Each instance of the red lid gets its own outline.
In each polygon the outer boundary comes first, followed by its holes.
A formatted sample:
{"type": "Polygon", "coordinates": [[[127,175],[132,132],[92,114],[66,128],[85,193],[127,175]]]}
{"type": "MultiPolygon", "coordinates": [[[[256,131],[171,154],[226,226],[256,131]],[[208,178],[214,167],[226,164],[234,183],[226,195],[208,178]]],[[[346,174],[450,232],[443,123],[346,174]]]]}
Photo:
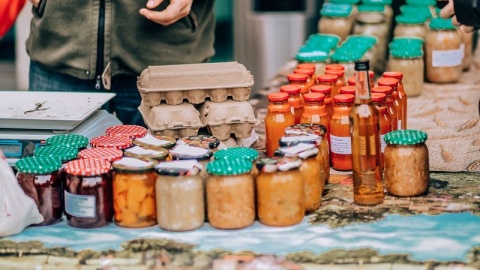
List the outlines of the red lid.
{"type": "Polygon", "coordinates": [[[282,92],[278,92],[276,93],[269,93],[267,97],[269,101],[279,102],[282,101],[288,101],[289,94],[282,92]]]}
{"type": "Polygon", "coordinates": [[[289,74],[288,76],[288,80],[293,82],[306,82],[308,80],[309,76],[306,74],[301,74],[295,73],[293,74],[289,74]]]}
{"type": "Polygon", "coordinates": [[[325,75],[320,75],[317,77],[317,81],[320,82],[336,82],[338,78],[338,77],[339,76],[335,75],[323,74],[325,75]]]}
{"type": "Polygon", "coordinates": [[[73,175],[80,176],[98,176],[107,173],[111,170],[111,163],[105,160],[101,159],[90,158],[88,159],[81,159],[73,160],[67,163],[65,168],[66,173],[73,175]]]}
{"type": "Polygon", "coordinates": [[[115,148],[110,148],[98,147],[96,148],[91,148],[85,149],[79,152],[78,154],[78,158],[84,159],[91,158],[97,158],[104,159],[110,162],[112,162],[121,159],[123,156],[123,151],[115,148]]]}
{"type": "Polygon", "coordinates": [[[356,83],[355,76],[353,76],[349,78],[348,81],[348,85],[351,86],[355,86],[356,83]]]}
{"type": "Polygon", "coordinates": [[[312,69],[298,68],[294,70],[294,74],[305,74],[309,76],[312,76],[314,74],[315,70],[312,69]]]}
{"type": "Polygon", "coordinates": [[[288,85],[284,85],[280,87],[280,92],[286,93],[289,94],[299,94],[301,91],[301,87],[298,85],[294,84],[290,84],[288,85]]]}
{"type": "Polygon", "coordinates": [[[308,93],[303,95],[305,102],[319,102],[324,101],[325,97],[325,95],[321,93],[308,93]]]}
{"type": "Polygon", "coordinates": [[[328,85],[315,85],[310,88],[310,92],[315,93],[322,93],[328,95],[330,95],[332,87],[328,85]]]}
{"type": "Polygon", "coordinates": [[[125,136],[133,139],[138,138],[144,137],[147,133],[147,129],[141,126],[135,125],[119,125],[117,126],[109,127],[105,132],[106,135],[119,136],[125,136]]]}
{"type": "Polygon", "coordinates": [[[326,69],[325,74],[331,75],[335,75],[339,77],[344,76],[344,71],[342,70],[337,70],[333,69],[335,70],[327,70],[326,69]]]}
{"type": "Polygon", "coordinates": [[[377,84],[380,86],[385,86],[396,87],[398,84],[398,79],[392,78],[384,78],[386,77],[378,79],[377,84]]]}
{"type": "Polygon", "coordinates": [[[106,135],[102,136],[99,136],[91,139],[90,144],[93,147],[104,147],[109,148],[124,149],[129,147],[132,146],[132,139],[127,137],[117,136],[113,136],[106,135]]]}
{"type": "Polygon", "coordinates": [[[354,86],[345,86],[341,87],[339,91],[341,95],[342,94],[348,94],[355,95],[356,89],[356,87],[354,86]]]}
{"type": "Polygon", "coordinates": [[[345,70],[345,67],[341,64],[327,64],[325,67],[326,70],[345,70]]]}
{"type": "Polygon", "coordinates": [[[314,71],[316,70],[316,66],[315,64],[307,63],[301,63],[303,64],[299,64],[295,67],[298,69],[313,69],[314,71]]]}
{"type": "Polygon", "coordinates": [[[383,77],[388,78],[394,78],[399,80],[403,78],[403,73],[399,72],[389,71],[391,72],[385,72],[383,73],[383,77]]]}
{"type": "Polygon", "coordinates": [[[373,80],[375,73],[373,71],[369,70],[369,72],[368,72],[371,80],[372,78],[373,80]]]}
{"type": "Polygon", "coordinates": [[[353,102],[355,98],[355,96],[350,94],[339,94],[334,96],[334,102],[337,103],[346,103],[353,102]]]}
{"type": "Polygon", "coordinates": [[[391,95],[393,91],[392,88],[393,87],[387,86],[376,86],[371,89],[372,91],[372,93],[382,93],[386,95],[391,95]]]}
{"type": "Polygon", "coordinates": [[[371,98],[372,102],[378,102],[385,101],[386,99],[386,95],[383,93],[372,93],[371,98]]]}

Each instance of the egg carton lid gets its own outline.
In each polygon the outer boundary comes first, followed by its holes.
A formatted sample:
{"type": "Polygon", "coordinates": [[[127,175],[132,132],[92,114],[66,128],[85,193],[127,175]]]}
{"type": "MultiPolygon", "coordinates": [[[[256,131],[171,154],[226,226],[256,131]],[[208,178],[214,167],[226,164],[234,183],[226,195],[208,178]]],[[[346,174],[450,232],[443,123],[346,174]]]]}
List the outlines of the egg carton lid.
{"type": "Polygon", "coordinates": [[[195,128],[196,129],[202,127],[199,113],[192,104],[184,103],[177,105],[172,105],[162,104],[152,107],[146,105],[142,102],[138,108],[143,118],[145,123],[151,131],[156,131],[168,129],[195,128]]]}
{"type": "Polygon", "coordinates": [[[199,110],[200,116],[201,121],[204,126],[212,126],[225,124],[246,123],[251,123],[253,124],[257,122],[255,115],[254,110],[251,104],[246,101],[240,101],[228,100],[221,103],[207,101],[203,104],[199,110]]]}

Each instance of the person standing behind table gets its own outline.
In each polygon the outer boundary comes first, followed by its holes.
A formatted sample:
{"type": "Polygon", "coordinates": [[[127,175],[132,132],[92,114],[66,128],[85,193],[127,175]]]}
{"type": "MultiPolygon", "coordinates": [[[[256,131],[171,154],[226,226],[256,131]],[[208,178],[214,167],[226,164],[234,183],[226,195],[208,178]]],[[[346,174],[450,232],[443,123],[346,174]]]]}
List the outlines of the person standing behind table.
{"type": "Polygon", "coordinates": [[[117,118],[125,124],[145,125],[138,109],[141,100],[136,83],[137,77],[148,66],[207,62],[214,54],[213,48],[215,20],[213,10],[214,0],[129,0],[94,0],[76,1],[54,0],[29,0],[33,3],[30,35],[26,43],[27,51],[31,59],[29,79],[29,90],[40,91],[78,91],[105,92],[108,88],[117,95],[107,105],[107,110],[116,114],[117,118]],[[102,81],[102,74],[106,75],[102,81]]]}

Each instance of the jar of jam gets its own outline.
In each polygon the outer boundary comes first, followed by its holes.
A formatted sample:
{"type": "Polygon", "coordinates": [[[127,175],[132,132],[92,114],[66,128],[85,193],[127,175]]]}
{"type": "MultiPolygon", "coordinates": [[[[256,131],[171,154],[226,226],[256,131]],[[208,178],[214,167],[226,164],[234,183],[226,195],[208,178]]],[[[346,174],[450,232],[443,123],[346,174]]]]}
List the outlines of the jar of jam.
{"type": "Polygon", "coordinates": [[[312,85],[308,83],[310,76],[306,74],[297,74],[293,73],[295,74],[290,74],[287,76],[289,83],[290,84],[299,85],[301,89],[301,93],[302,95],[309,92],[312,85]]]}
{"type": "Polygon", "coordinates": [[[220,140],[217,138],[211,135],[199,135],[195,136],[190,136],[181,138],[178,140],[178,144],[181,145],[186,145],[196,147],[198,147],[211,150],[214,154],[217,151],[220,144],[220,140]]]}
{"type": "Polygon", "coordinates": [[[156,163],[152,160],[143,160],[129,157],[125,157],[112,163],[113,169],[113,190],[114,212],[114,221],[118,226],[132,228],[141,228],[155,225],[157,221],[155,184],[157,176],[154,170],[156,163]]]}
{"type": "Polygon", "coordinates": [[[330,85],[316,85],[311,88],[311,93],[319,93],[324,94],[324,102],[328,115],[331,117],[333,113],[333,99],[331,94],[332,88],[330,85]]]}
{"type": "Polygon", "coordinates": [[[54,145],[58,146],[69,147],[78,149],[78,151],[85,149],[88,145],[89,141],[88,138],[82,135],[74,134],[62,134],[58,135],[55,135],[51,137],[46,139],[45,143],[47,144],[45,145],[54,145]]]}
{"type": "Polygon", "coordinates": [[[61,197],[62,189],[61,182],[59,178],[59,171],[61,164],[59,159],[52,157],[35,157],[26,157],[17,161],[15,165],[18,172],[16,176],[18,183],[23,190],[25,194],[33,199],[37,206],[41,215],[43,216],[43,221],[36,225],[50,225],[56,223],[61,220],[63,211],[62,195],[61,197]]]}
{"type": "Polygon", "coordinates": [[[392,131],[391,118],[387,111],[386,104],[386,98],[385,94],[381,93],[372,93],[371,97],[372,103],[377,109],[379,113],[380,135],[380,141],[381,145],[380,150],[381,150],[380,163],[381,171],[384,167],[384,152],[386,145],[385,139],[384,138],[386,134],[392,131]]]}
{"type": "Polygon", "coordinates": [[[133,139],[140,138],[144,137],[147,133],[147,129],[141,126],[135,125],[119,125],[117,126],[113,126],[108,128],[105,132],[106,135],[115,136],[122,136],[127,137],[133,139]]]}
{"type": "Polygon", "coordinates": [[[254,181],[250,172],[253,164],[250,161],[238,159],[232,160],[227,160],[216,160],[212,161],[207,164],[207,171],[210,175],[207,181],[206,189],[207,199],[207,209],[208,219],[211,226],[220,229],[238,229],[247,227],[253,224],[255,219],[255,202],[254,181]]]}
{"type": "Polygon", "coordinates": [[[133,143],[132,139],[128,137],[124,136],[120,136],[102,135],[104,136],[100,136],[92,138],[90,142],[91,147],[93,148],[97,147],[114,148],[122,150],[131,147],[133,143]]]}
{"type": "Polygon", "coordinates": [[[107,161],[112,162],[121,159],[123,156],[123,151],[119,149],[113,148],[88,148],[83,150],[78,153],[78,158],[83,159],[87,159],[91,158],[98,159],[103,159],[107,161]]]}
{"type": "Polygon", "coordinates": [[[170,149],[176,146],[176,139],[172,137],[164,136],[153,136],[147,133],[144,137],[140,138],[136,138],[133,142],[134,145],[139,146],[143,148],[152,149],[160,148],[165,149],[170,149]]]}
{"type": "Polygon", "coordinates": [[[195,160],[178,160],[159,163],[155,168],[157,174],[156,187],[157,218],[159,227],[165,230],[172,231],[186,231],[193,230],[202,226],[205,220],[204,189],[203,179],[199,175],[202,166],[195,160]]]}
{"type": "Polygon", "coordinates": [[[305,208],[306,212],[311,212],[316,210],[321,205],[323,190],[324,192],[325,182],[322,164],[319,163],[316,158],[319,152],[319,148],[314,144],[301,143],[290,147],[281,147],[276,152],[276,156],[296,157],[303,160],[299,169],[304,181],[304,194],[305,208]]]}
{"type": "Polygon", "coordinates": [[[259,221],[263,224],[270,226],[288,226],[297,224],[301,222],[305,214],[305,190],[304,181],[299,169],[302,163],[300,159],[294,158],[285,158],[276,158],[272,159],[268,158],[259,159],[257,166],[260,172],[256,180],[257,206],[259,221]]]}
{"type": "Polygon", "coordinates": [[[292,84],[288,85],[284,85],[280,87],[280,92],[286,93],[290,96],[288,98],[288,102],[290,106],[291,112],[294,116],[295,120],[295,124],[301,123],[300,122],[300,118],[303,112],[304,103],[304,99],[300,93],[301,93],[301,91],[300,86],[292,84]]]}
{"type": "Polygon", "coordinates": [[[252,162],[252,168],[251,173],[255,180],[255,178],[258,174],[258,172],[255,163],[259,156],[259,152],[256,150],[252,148],[244,147],[232,147],[228,148],[222,149],[216,152],[213,156],[215,160],[230,159],[245,159],[251,162],[252,162]]]}
{"type": "Polygon", "coordinates": [[[387,144],[384,154],[385,165],[384,174],[385,186],[388,193],[395,196],[408,197],[421,195],[427,192],[429,185],[429,155],[427,147],[424,142],[427,140],[427,134],[419,130],[399,130],[385,134],[385,140],[387,144]]]}
{"type": "Polygon", "coordinates": [[[65,210],[67,218],[67,224],[73,227],[82,228],[97,228],[106,226],[112,221],[113,215],[112,177],[111,168],[111,163],[105,160],[89,158],[85,159],[72,160],[66,164],[65,170],[67,174],[64,193],[65,199],[65,210]]]}
{"type": "Polygon", "coordinates": [[[269,101],[268,110],[264,120],[265,124],[266,140],[266,154],[268,157],[272,157],[275,151],[279,146],[278,141],[284,134],[285,129],[290,126],[295,124],[295,119],[293,114],[291,113],[290,106],[288,103],[288,97],[289,97],[287,93],[272,93],[267,96],[269,101]]]}
{"type": "Polygon", "coordinates": [[[125,150],[124,153],[125,156],[134,158],[139,159],[151,159],[159,162],[161,161],[165,161],[169,155],[169,151],[165,149],[157,148],[159,149],[146,149],[139,146],[135,146],[125,150]]]}

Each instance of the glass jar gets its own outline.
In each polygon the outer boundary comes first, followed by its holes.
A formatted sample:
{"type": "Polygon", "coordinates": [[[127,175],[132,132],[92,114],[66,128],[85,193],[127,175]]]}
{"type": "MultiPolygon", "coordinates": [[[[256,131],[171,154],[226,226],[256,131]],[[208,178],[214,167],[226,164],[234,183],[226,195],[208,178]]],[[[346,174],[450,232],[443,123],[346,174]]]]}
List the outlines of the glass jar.
{"type": "Polygon", "coordinates": [[[142,160],[135,158],[125,157],[112,163],[113,169],[113,190],[114,212],[114,220],[116,225],[129,228],[140,228],[152,226],[157,223],[155,193],[155,184],[157,177],[154,170],[156,163],[152,160],[142,160]]]}
{"type": "Polygon", "coordinates": [[[399,94],[398,88],[399,82],[396,78],[389,78],[381,77],[377,82],[378,86],[388,86],[392,88],[392,94],[393,104],[397,113],[397,126],[396,130],[398,130],[402,129],[403,123],[405,121],[404,116],[404,110],[406,110],[403,97],[404,98],[405,96],[399,94]]]}
{"type": "Polygon", "coordinates": [[[426,77],[428,81],[435,83],[450,83],[457,82],[460,78],[463,69],[462,64],[462,60],[464,52],[461,43],[461,38],[458,32],[451,22],[451,17],[449,20],[438,17],[437,18],[433,18],[429,25],[431,30],[427,35],[425,44],[426,50],[426,77]]]}
{"type": "Polygon", "coordinates": [[[284,93],[272,93],[267,96],[269,101],[268,110],[267,114],[264,120],[265,124],[266,138],[266,154],[268,157],[272,157],[275,151],[279,146],[278,140],[284,135],[285,129],[290,126],[295,124],[295,120],[294,116],[291,112],[290,106],[288,103],[288,94],[284,93]]]}
{"type": "Polygon", "coordinates": [[[122,136],[127,137],[133,139],[140,138],[144,137],[147,133],[147,129],[141,126],[135,125],[116,125],[118,126],[113,126],[106,129],[105,134],[111,136],[122,136]]]}
{"type": "Polygon", "coordinates": [[[321,124],[327,128],[327,137],[328,139],[330,120],[330,116],[329,116],[324,103],[325,95],[321,93],[309,93],[304,95],[305,102],[304,109],[302,115],[300,119],[300,123],[305,124],[321,124]]]}
{"type": "Polygon", "coordinates": [[[324,103],[326,108],[327,114],[331,117],[333,113],[333,99],[331,94],[332,88],[330,85],[316,85],[311,88],[311,93],[319,93],[324,95],[324,103]]]}
{"type": "Polygon", "coordinates": [[[381,93],[385,94],[386,98],[386,108],[389,115],[391,119],[391,130],[393,131],[398,129],[398,114],[396,108],[394,104],[393,97],[392,98],[393,91],[391,87],[389,86],[378,86],[371,89],[372,94],[373,93],[381,93]]]}
{"type": "Polygon", "coordinates": [[[259,152],[256,150],[252,148],[244,147],[230,147],[232,148],[228,148],[222,149],[217,152],[213,156],[215,160],[230,159],[245,159],[251,162],[252,162],[252,168],[251,172],[253,177],[254,177],[254,180],[258,174],[258,171],[255,164],[259,156],[259,152]]]}
{"type": "Polygon", "coordinates": [[[296,124],[300,123],[300,119],[303,112],[304,104],[304,99],[300,93],[301,93],[301,91],[300,86],[292,84],[288,85],[284,85],[280,87],[280,92],[286,93],[289,95],[288,99],[288,103],[290,106],[291,112],[294,116],[295,120],[295,124],[296,124]]]}
{"type": "Polygon", "coordinates": [[[308,76],[308,78],[306,84],[306,88],[309,89],[314,85],[316,84],[316,81],[315,68],[311,69],[303,68],[297,68],[293,70],[294,74],[304,74],[308,76]]]}
{"type": "Polygon", "coordinates": [[[133,142],[134,145],[139,146],[143,148],[150,149],[162,148],[163,149],[170,149],[176,146],[176,142],[175,138],[166,136],[153,136],[147,133],[144,137],[140,138],[136,138],[133,142]]]}
{"type": "Polygon", "coordinates": [[[321,17],[318,23],[318,32],[325,34],[331,34],[339,36],[341,40],[345,40],[351,32],[353,27],[353,16],[352,18],[353,5],[341,4],[325,3],[320,11],[321,17]]]}
{"type": "Polygon", "coordinates": [[[429,155],[427,146],[425,144],[427,137],[427,133],[417,130],[400,130],[386,134],[385,139],[387,144],[384,155],[385,161],[384,175],[386,191],[392,195],[404,197],[418,196],[426,193],[429,186],[429,155]]]}
{"type": "Polygon", "coordinates": [[[93,158],[98,159],[103,159],[108,161],[111,162],[121,159],[123,156],[123,151],[119,149],[113,148],[88,148],[83,150],[78,153],[78,158],[83,159],[93,158]]]}
{"type": "Polygon", "coordinates": [[[204,187],[204,183],[199,174],[201,167],[199,163],[193,160],[187,161],[172,161],[160,163],[155,167],[157,173],[156,188],[157,216],[159,227],[165,230],[174,231],[184,231],[193,230],[202,226],[205,220],[204,187]]]}
{"type": "Polygon", "coordinates": [[[349,114],[352,108],[355,96],[347,94],[339,94],[334,97],[335,103],[334,113],[330,122],[331,131],[330,136],[330,154],[332,167],[337,170],[343,171],[352,170],[352,154],[350,130],[349,114]]]}
{"type": "Polygon", "coordinates": [[[178,144],[186,145],[208,149],[214,153],[218,150],[218,146],[220,145],[220,140],[217,138],[211,135],[199,135],[195,136],[190,136],[181,138],[178,140],[178,144]]]}
{"type": "Polygon", "coordinates": [[[402,14],[395,17],[397,23],[394,30],[394,37],[406,36],[413,37],[417,37],[422,39],[426,39],[427,30],[425,26],[426,21],[426,17],[416,14],[402,14]]]}
{"type": "Polygon", "coordinates": [[[397,89],[398,97],[402,102],[403,109],[402,114],[402,124],[400,129],[407,129],[407,125],[408,115],[407,110],[408,112],[408,100],[407,95],[404,89],[403,78],[403,74],[400,72],[384,72],[383,75],[384,78],[394,78],[398,80],[398,84],[397,89]]]}
{"type": "Polygon", "coordinates": [[[395,48],[396,49],[391,48],[390,51],[390,57],[389,57],[387,70],[394,72],[401,72],[403,75],[403,83],[404,87],[407,97],[412,97],[417,96],[421,94],[424,88],[424,70],[425,66],[423,56],[423,51],[419,48],[415,49],[395,48]]]}
{"type": "Polygon", "coordinates": [[[88,138],[82,135],[74,134],[62,134],[60,135],[55,135],[51,137],[46,139],[45,143],[47,144],[45,145],[55,145],[59,146],[75,148],[79,151],[85,149],[88,145],[89,141],[88,138]]]}
{"type": "Polygon", "coordinates": [[[326,85],[331,87],[331,92],[330,94],[332,97],[339,93],[339,89],[337,84],[338,76],[339,75],[323,74],[325,75],[320,75],[317,77],[317,81],[318,85],[326,85]]]}
{"type": "Polygon", "coordinates": [[[305,74],[290,74],[287,76],[289,83],[290,84],[299,85],[301,89],[301,93],[302,95],[309,92],[310,90],[311,84],[308,83],[309,77],[310,79],[309,75],[305,74]]]}
{"type": "MultiPolygon", "coordinates": [[[[340,89],[340,94],[347,94],[355,96],[355,90],[356,92],[355,85],[348,85],[350,86],[345,86],[341,88],[340,89]]],[[[354,80],[356,79],[354,78],[353,78],[354,80]]]]}
{"type": "Polygon", "coordinates": [[[90,144],[92,148],[101,147],[110,148],[114,148],[122,150],[131,147],[133,143],[132,139],[128,137],[124,136],[118,136],[105,135],[101,136],[95,137],[90,140],[90,144]]]}
{"type": "Polygon", "coordinates": [[[174,160],[196,160],[201,164],[202,168],[200,175],[205,180],[208,176],[205,168],[206,164],[210,161],[212,156],[213,156],[213,152],[208,149],[203,148],[177,144],[177,146],[169,151],[173,161],[174,160]]]}
{"type": "Polygon", "coordinates": [[[380,160],[380,165],[382,171],[384,167],[384,152],[386,145],[385,138],[384,140],[385,134],[389,133],[392,129],[391,118],[387,111],[386,104],[386,95],[382,93],[372,93],[372,103],[377,109],[379,113],[380,133],[380,141],[381,145],[380,149],[381,153],[380,160]]]}
{"type": "Polygon", "coordinates": [[[301,165],[302,161],[296,158],[281,158],[267,159],[260,159],[257,163],[260,173],[256,181],[257,205],[257,209],[259,220],[262,224],[269,226],[288,226],[297,224],[301,222],[305,214],[305,187],[304,180],[299,169],[301,165]]]}
{"type": "Polygon", "coordinates": [[[346,82],[344,75],[344,71],[342,70],[326,70],[325,73],[327,75],[332,75],[337,76],[336,87],[338,90],[344,86],[345,86],[346,82]]]}
{"type": "Polygon", "coordinates": [[[154,150],[155,149],[146,149],[139,146],[134,146],[130,148],[129,148],[124,151],[124,155],[128,157],[130,157],[138,159],[151,159],[159,162],[161,161],[165,161],[169,155],[169,151],[165,149],[158,148],[154,150]]]}
{"type": "Polygon", "coordinates": [[[225,160],[216,160],[212,161],[207,164],[207,171],[210,175],[207,181],[207,209],[208,219],[211,226],[220,229],[239,229],[247,227],[253,224],[255,219],[255,202],[254,181],[250,172],[252,167],[252,163],[246,160],[237,159],[233,160],[223,159],[225,160]]]}
{"type": "Polygon", "coordinates": [[[318,75],[323,73],[328,59],[329,51],[318,51],[315,47],[310,49],[298,52],[295,57],[298,63],[302,64],[304,63],[309,64],[313,64],[316,66],[315,71],[315,75],[318,75]]]}
{"type": "Polygon", "coordinates": [[[65,186],[65,210],[67,218],[67,224],[73,227],[82,228],[97,228],[107,226],[112,221],[113,215],[112,180],[111,163],[105,160],[89,158],[85,159],[72,160],[66,164],[65,170],[67,174],[65,186]]]}
{"type": "Polygon", "coordinates": [[[33,157],[26,157],[21,159],[16,162],[15,166],[18,171],[16,176],[18,183],[26,195],[32,198],[36,204],[40,213],[43,217],[43,221],[35,225],[50,225],[58,222],[62,219],[63,207],[61,192],[62,194],[62,187],[59,175],[59,170],[61,166],[61,163],[59,159],[52,157],[33,157]]]}

